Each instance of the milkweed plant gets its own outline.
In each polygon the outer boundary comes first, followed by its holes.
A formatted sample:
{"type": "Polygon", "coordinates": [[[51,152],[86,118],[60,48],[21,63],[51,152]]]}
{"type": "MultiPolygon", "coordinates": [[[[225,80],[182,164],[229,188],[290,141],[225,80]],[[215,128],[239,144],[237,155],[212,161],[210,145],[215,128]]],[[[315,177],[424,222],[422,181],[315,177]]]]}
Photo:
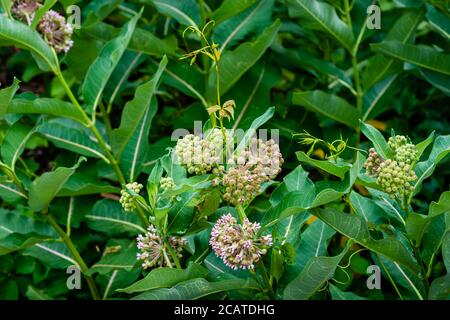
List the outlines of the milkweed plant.
{"type": "Polygon", "coordinates": [[[267,0],[255,1],[56,1],[2,0],[0,19],[0,206],[0,299],[201,299],[448,299],[450,292],[450,201],[448,159],[450,144],[448,106],[450,68],[448,50],[449,12],[441,1],[381,2],[382,28],[371,28],[370,1],[267,0]],[[74,265],[82,277],[81,288],[73,290],[67,270],[74,265]],[[79,6],[81,26],[72,25],[72,5],[79,6]]]}

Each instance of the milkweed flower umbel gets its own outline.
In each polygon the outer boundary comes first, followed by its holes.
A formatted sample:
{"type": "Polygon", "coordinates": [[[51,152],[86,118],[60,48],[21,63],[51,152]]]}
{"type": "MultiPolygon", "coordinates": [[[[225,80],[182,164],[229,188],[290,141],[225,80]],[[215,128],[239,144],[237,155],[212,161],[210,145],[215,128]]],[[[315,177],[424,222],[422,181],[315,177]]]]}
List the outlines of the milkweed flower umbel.
{"type": "Polygon", "coordinates": [[[11,3],[11,12],[14,18],[23,22],[30,26],[34,18],[35,13],[41,6],[42,0],[12,0],[11,3]]]}
{"type": "MultiPolygon", "coordinates": [[[[137,246],[140,252],[137,255],[137,259],[142,261],[142,267],[145,269],[157,266],[161,267],[170,266],[174,263],[172,256],[167,253],[164,241],[157,229],[151,224],[147,229],[146,235],[139,235],[137,238],[137,246]]],[[[183,247],[186,243],[186,240],[178,237],[169,237],[168,240],[169,244],[175,252],[178,258],[182,258],[182,253],[183,247]]]]}
{"type": "Polygon", "coordinates": [[[267,249],[273,245],[272,235],[258,236],[258,232],[261,227],[259,223],[252,223],[246,217],[241,225],[237,221],[231,214],[226,214],[219,219],[214,226],[211,233],[210,244],[216,255],[221,258],[225,265],[235,270],[239,268],[244,269],[254,269],[255,263],[259,261],[262,255],[266,255],[267,249]]]}
{"type": "Polygon", "coordinates": [[[130,212],[137,208],[133,200],[133,195],[130,194],[127,189],[131,190],[137,194],[139,194],[143,187],[143,185],[135,182],[126,185],[126,189],[122,189],[121,191],[121,195],[120,202],[123,208],[126,212],[130,212]]]}
{"type": "Polygon", "coordinates": [[[37,28],[49,45],[53,47],[57,53],[63,52],[67,53],[73,45],[73,41],[71,39],[73,31],[73,27],[70,23],[66,23],[66,19],[55,11],[51,10],[46,12],[40,21],[37,28]]]}

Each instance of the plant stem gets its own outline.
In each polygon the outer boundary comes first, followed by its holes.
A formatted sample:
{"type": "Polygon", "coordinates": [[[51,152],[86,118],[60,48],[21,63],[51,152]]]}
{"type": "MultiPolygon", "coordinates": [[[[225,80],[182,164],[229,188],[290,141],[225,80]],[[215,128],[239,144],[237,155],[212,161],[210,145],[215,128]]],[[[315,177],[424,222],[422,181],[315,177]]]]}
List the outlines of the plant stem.
{"type": "Polygon", "coordinates": [[[119,181],[122,185],[127,183],[121,171],[117,161],[112,154],[109,148],[93,122],[88,116],[85,111],[81,106],[68,85],[65,79],[60,70],[57,70],[55,73],[58,78],[63,86],[68,96],[72,103],[84,118],[85,124],[86,127],[90,128],[100,146],[104,151],[107,159],[109,160],[112,167],[119,181]]]}
{"type": "Polygon", "coordinates": [[[237,206],[236,207],[236,208],[239,218],[241,222],[242,223],[247,217],[245,213],[245,212],[244,208],[240,205],[239,205],[237,206]]]}
{"type": "Polygon", "coordinates": [[[138,215],[140,219],[144,224],[147,227],[151,226],[150,225],[150,223],[145,214],[143,210],[139,204],[136,206],[136,210],[138,215]]]}
{"type": "Polygon", "coordinates": [[[89,269],[85,262],[76,248],[69,236],[65,232],[58,224],[54,218],[47,212],[43,215],[45,215],[46,219],[59,235],[69,250],[82,271],[87,282],[92,296],[96,300],[100,300],[101,298],[94,279],[86,274],[89,269]]]}
{"type": "Polygon", "coordinates": [[[275,295],[267,273],[263,261],[262,263],[262,259],[257,262],[257,266],[261,273],[263,277],[265,285],[265,287],[270,293],[273,298],[275,295]]]}
{"type": "Polygon", "coordinates": [[[181,265],[176,252],[174,251],[169,242],[168,241],[166,246],[174,261],[177,268],[178,269],[182,269],[181,265]]]}
{"type": "Polygon", "coordinates": [[[105,125],[107,131],[110,136],[111,136],[112,132],[112,128],[111,121],[110,121],[108,113],[102,101],[100,101],[99,104],[100,111],[101,113],[101,117],[105,125]]]}

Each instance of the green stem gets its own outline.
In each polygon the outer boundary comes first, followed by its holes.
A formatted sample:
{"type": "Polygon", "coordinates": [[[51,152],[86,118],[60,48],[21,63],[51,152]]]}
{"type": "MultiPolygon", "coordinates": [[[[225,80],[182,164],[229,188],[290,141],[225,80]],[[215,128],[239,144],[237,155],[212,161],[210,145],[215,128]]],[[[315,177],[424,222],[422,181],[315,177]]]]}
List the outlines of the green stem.
{"type": "Polygon", "coordinates": [[[109,117],[108,112],[105,107],[102,101],[100,101],[99,106],[101,114],[101,117],[105,125],[107,131],[110,136],[112,135],[112,127],[111,122],[109,117]]]}
{"type": "Polygon", "coordinates": [[[262,260],[260,260],[257,262],[257,266],[263,277],[265,285],[265,288],[271,295],[273,299],[274,296],[275,295],[267,273],[266,269],[262,260]]]}
{"type": "Polygon", "coordinates": [[[136,206],[136,210],[138,215],[140,219],[144,224],[147,227],[151,226],[150,225],[150,223],[143,210],[141,206],[139,204],[136,206]]]}
{"type": "Polygon", "coordinates": [[[89,269],[85,262],[78,251],[70,238],[50,214],[46,213],[44,214],[46,219],[59,235],[69,250],[82,271],[87,282],[92,296],[96,300],[100,300],[101,298],[94,279],[86,274],[89,269]]]}
{"type": "Polygon", "coordinates": [[[169,244],[168,241],[166,246],[171,256],[174,261],[177,268],[178,269],[182,269],[180,262],[176,253],[171,246],[170,243],[169,244]]]}
{"type": "Polygon", "coordinates": [[[80,113],[83,117],[85,122],[85,126],[89,128],[92,132],[97,140],[98,143],[105,153],[106,157],[109,161],[119,181],[122,185],[127,183],[121,171],[117,161],[112,154],[109,147],[107,145],[95,125],[88,116],[85,111],[81,106],[70,88],[60,70],[57,70],[55,73],[65,90],[69,98],[74,106],[80,113]]]}
{"type": "Polygon", "coordinates": [[[237,206],[236,207],[236,208],[239,218],[241,222],[242,223],[247,217],[245,213],[245,212],[244,208],[240,205],[239,205],[237,206]]]}

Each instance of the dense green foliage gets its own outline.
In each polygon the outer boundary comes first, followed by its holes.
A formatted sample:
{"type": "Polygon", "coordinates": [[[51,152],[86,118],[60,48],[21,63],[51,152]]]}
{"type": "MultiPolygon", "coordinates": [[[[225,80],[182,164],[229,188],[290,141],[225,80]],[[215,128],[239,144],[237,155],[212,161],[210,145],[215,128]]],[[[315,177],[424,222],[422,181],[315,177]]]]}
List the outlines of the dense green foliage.
{"type": "Polygon", "coordinates": [[[0,36],[0,299],[338,299],[448,299],[450,295],[450,125],[449,108],[450,82],[450,1],[423,0],[182,0],[78,0],[44,1],[28,24],[18,18],[9,0],[1,0],[0,36]],[[245,129],[245,137],[236,143],[236,159],[249,152],[253,134],[261,128],[279,130],[279,141],[257,145],[270,155],[270,166],[259,158],[248,168],[219,163],[230,129],[245,129]],[[81,8],[81,25],[60,48],[50,41],[42,22],[50,8],[68,17],[77,12],[65,10],[74,3],[81,8]],[[196,120],[212,134],[196,140],[193,136],[171,139],[177,128],[193,133],[196,120]],[[211,148],[220,143],[219,153],[207,149],[214,162],[200,165],[182,157],[199,156],[196,147],[211,148]],[[66,268],[74,265],[82,272],[81,289],[69,289],[71,272],[66,268]],[[380,6],[381,29],[367,28],[376,13],[366,11],[372,3],[380,6]],[[379,266],[381,288],[369,288],[370,267],[379,266]],[[145,252],[158,253],[152,262],[145,252]],[[236,246],[243,251],[229,254],[236,246]],[[239,240],[251,242],[247,248],[239,240]]]}

